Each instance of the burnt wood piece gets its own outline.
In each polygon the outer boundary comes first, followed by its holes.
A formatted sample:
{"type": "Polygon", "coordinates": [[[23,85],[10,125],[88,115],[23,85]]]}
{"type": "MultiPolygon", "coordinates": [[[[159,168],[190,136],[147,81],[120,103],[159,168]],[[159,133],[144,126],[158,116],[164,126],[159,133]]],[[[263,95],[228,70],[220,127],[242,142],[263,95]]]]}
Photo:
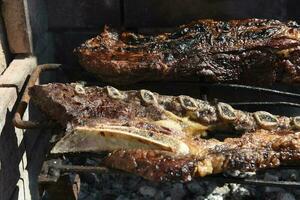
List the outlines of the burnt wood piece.
{"type": "Polygon", "coordinates": [[[75,53],[78,57],[80,64],[88,71],[94,74],[102,81],[117,84],[130,84],[141,81],[166,80],[182,80],[208,82],[225,82],[258,85],[270,85],[274,83],[295,84],[300,84],[300,44],[299,25],[295,22],[289,22],[285,23],[275,20],[253,19],[245,20],[220,21],[206,20],[200,20],[181,26],[173,32],[155,35],[143,35],[127,32],[119,33],[106,27],[100,35],[87,41],[79,47],[75,49],[75,53]]]}
{"type": "Polygon", "coordinates": [[[261,111],[252,113],[237,110],[224,103],[211,103],[186,96],[165,96],[146,90],[121,91],[110,86],[104,87],[85,87],[79,84],[61,84],[60,83],[35,86],[30,89],[30,94],[34,103],[38,105],[49,117],[56,120],[66,128],[67,134],[59,140],[52,150],[56,153],[91,151],[90,152],[108,151],[112,153],[105,160],[105,165],[137,174],[151,180],[161,181],[170,180],[178,180],[187,181],[194,177],[207,175],[235,169],[247,171],[277,166],[287,161],[300,161],[300,133],[300,117],[293,117],[275,116],[269,113],[261,111]],[[245,133],[239,138],[227,138],[223,142],[216,139],[205,139],[201,138],[206,132],[213,131],[218,132],[224,130],[245,133]]]}

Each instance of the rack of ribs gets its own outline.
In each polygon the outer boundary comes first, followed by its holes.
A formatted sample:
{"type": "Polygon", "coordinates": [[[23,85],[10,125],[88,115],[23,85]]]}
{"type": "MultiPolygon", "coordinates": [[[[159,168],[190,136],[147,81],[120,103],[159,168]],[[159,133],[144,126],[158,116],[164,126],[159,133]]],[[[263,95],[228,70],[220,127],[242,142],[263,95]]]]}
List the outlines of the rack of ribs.
{"type": "Polygon", "coordinates": [[[154,35],[142,35],[129,32],[119,33],[106,27],[100,35],[87,41],[74,50],[80,63],[85,69],[98,77],[102,81],[115,84],[130,84],[141,81],[173,80],[175,81],[182,80],[206,82],[220,82],[256,85],[270,85],[274,83],[295,84],[300,84],[300,42],[299,27],[296,22],[289,22],[285,23],[275,20],[253,19],[245,20],[220,21],[206,20],[199,20],[179,27],[173,32],[154,35]]]}
{"type": "Polygon", "coordinates": [[[30,88],[29,92],[34,103],[52,119],[57,121],[60,125],[66,129],[66,133],[55,145],[51,151],[53,153],[100,152],[105,151],[110,153],[104,161],[105,165],[137,174],[151,180],[161,181],[170,180],[178,180],[187,181],[194,177],[207,175],[235,169],[248,171],[278,166],[282,163],[300,160],[300,117],[289,117],[273,115],[264,111],[260,111],[253,113],[237,110],[225,103],[212,103],[187,96],[166,96],[146,90],[121,91],[111,86],[103,87],[85,87],[79,84],[57,84],[37,85],[30,88]],[[235,133],[239,132],[243,136],[236,138],[227,138],[223,141],[204,138],[207,134],[224,131],[235,133]]]}

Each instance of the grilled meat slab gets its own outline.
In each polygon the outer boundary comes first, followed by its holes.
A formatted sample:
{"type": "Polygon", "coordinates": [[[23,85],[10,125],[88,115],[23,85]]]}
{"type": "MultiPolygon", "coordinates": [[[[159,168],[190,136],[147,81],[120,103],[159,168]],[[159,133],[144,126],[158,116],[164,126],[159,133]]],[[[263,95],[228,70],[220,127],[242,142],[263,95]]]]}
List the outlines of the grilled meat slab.
{"type": "Polygon", "coordinates": [[[253,113],[246,112],[232,108],[230,105],[221,102],[217,103],[211,103],[183,95],[179,96],[172,96],[160,95],[147,90],[143,90],[121,91],[111,86],[103,87],[85,87],[79,84],[58,84],[36,85],[30,89],[30,94],[34,103],[36,103],[51,118],[58,121],[63,127],[71,126],[87,126],[100,123],[114,125],[140,128],[150,130],[157,129],[163,133],[163,126],[167,132],[170,128],[175,131],[182,131],[190,135],[205,134],[205,131],[222,130],[246,132],[258,129],[277,130],[288,130],[299,129],[299,121],[297,117],[293,118],[282,116],[276,116],[264,111],[260,111],[253,113]]]}
{"type": "Polygon", "coordinates": [[[129,84],[141,81],[172,80],[183,80],[209,82],[227,82],[244,84],[263,85],[276,83],[295,84],[300,84],[300,41],[299,26],[294,22],[285,23],[275,20],[253,19],[245,20],[220,21],[206,20],[200,20],[181,26],[173,32],[152,36],[141,35],[127,32],[119,33],[106,27],[100,35],[87,41],[75,50],[81,65],[88,71],[94,74],[102,80],[113,84],[129,84]]]}
{"type": "Polygon", "coordinates": [[[299,160],[300,143],[300,117],[294,117],[276,116],[263,111],[252,113],[237,110],[222,102],[214,104],[187,96],[165,96],[146,90],[121,91],[110,86],[104,87],[87,87],[77,84],[49,84],[35,86],[29,89],[34,103],[38,105],[50,118],[59,122],[66,130],[66,135],[55,144],[51,153],[90,152],[108,151],[112,153],[104,160],[107,166],[138,174],[148,179],[158,181],[179,179],[184,181],[189,180],[193,177],[202,176],[234,169],[245,170],[254,170],[262,168],[279,166],[282,162],[293,160],[299,160]],[[206,134],[212,131],[216,132],[225,131],[245,133],[241,138],[228,138],[223,141],[219,141],[215,139],[202,139],[206,134]]]}
{"type": "Polygon", "coordinates": [[[254,171],[265,168],[272,168],[291,161],[300,161],[300,133],[274,131],[259,130],[253,133],[248,133],[239,138],[228,138],[223,142],[214,139],[208,140],[201,139],[197,141],[199,150],[201,149],[201,153],[196,155],[189,154],[184,156],[164,151],[146,150],[119,150],[111,153],[105,160],[105,164],[110,167],[119,169],[139,175],[147,179],[155,181],[165,181],[174,180],[189,181],[193,178],[214,174],[231,170],[250,171],[254,171]]]}

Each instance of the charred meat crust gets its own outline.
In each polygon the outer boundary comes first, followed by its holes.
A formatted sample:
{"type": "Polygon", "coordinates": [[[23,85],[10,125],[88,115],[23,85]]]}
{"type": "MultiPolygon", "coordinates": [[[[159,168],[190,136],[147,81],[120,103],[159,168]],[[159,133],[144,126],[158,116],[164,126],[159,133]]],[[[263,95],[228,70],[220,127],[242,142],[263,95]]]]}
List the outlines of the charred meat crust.
{"type": "Polygon", "coordinates": [[[167,152],[161,152],[149,150],[121,150],[113,152],[106,158],[105,163],[107,166],[137,174],[147,179],[155,181],[168,181],[172,180],[189,181],[193,178],[205,176],[210,174],[214,174],[231,170],[250,171],[254,171],[266,168],[273,168],[290,161],[300,161],[300,137],[291,132],[279,132],[257,131],[255,132],[246,134],[240,138],[228,138],[223,142],[219,142],[215,140],[209,141],[210,145],[207,145],[207,141],[198,143],[200,148],[208,149],[203,154],[197,155],[183,156],[173,155],[167,152]]]}
{"type": "Polygon", "coordinates": [[[87,41],[75,50],[81,65],[104,81],[116,84],[129,84],[141,81],[164,80],[182,80],[212,82],[229,82],[260,85],[271,84],[276,82],[288,84],[299,84],[300,76],[299,57],[300,53],[299,40],[299,26],[294,22],[285,23],[275,20],[253,19],[245,20],[220,21],[206,20],[200,20],[181,26],[173,32],[152,36],[147,36],[130,33],[118,33],[106,27],[100,35],[87,41]]]}
{"type": "MultiPolygon", "coordinates": [[[[90,143],[84,142],[83,147],[93,143],[97,151],[95,140],[99,141],[101,134],[104,138],[106,133],[100,131],[101,127],[112,137],[115,148],[109,148],[112,153],[104,160],[107,166],[137,174],[147,179],[158,181],[177,180],[188,181],[195,177],[199,177],[231,170],[253,171],[263,168],[275,167],[287,161],[300,161],[300,139],[298,117],[292,117],[276,116],[264,111],[250,113],[236,110],[226,103],[213,104],[186,96],[165,96],[146,90],[121,91],[112,87],[87,87],[77,84],[57,84],[38,85],[30,88],[30,94],[34,103],[38,105],[49,117],[57,121],[67,129],[66,141],[70,135],[78,137],[73,141],[80,141],[89,137],[96,138],[90,143]],[[228,138],[223,141],[219,141],[215,139],[201,139],[201,132],[209,130],[219,131],[223,129],[233,131],[241,131],[245,133],[239,138],[228,138]],[[120,148],[115,142],[121,139],[116,137],[117,131],[120,137],[124,134],[135,134],[139,137],[127,137],[129,141],[123,142],[124,148],[120,148]],[[146,140],[163,148],[163,150],[148,148],[139,149],[133,144],[140,144],[147,145],[146,140]],[[83,130],[79,135],[78,128],[83,130]]],[[[74,150],[81,148],[78,146],[72,146],[74,150]]]]}
{"type": "Polygon", "coordinates": [[[107,166],[125,171],[139,175],[149,180],[158,181],[168,181],[173,180],[190,181],[194,176],[196,168],[196,159],[192,157],[177,157],[167,152],[163,152],[148,150],[150,151],[140,150],[120,150],[110,154],[104,161],[107,166]]]}
{"type": "Polygon", "coordinates": [[[56,120],[62,125],[66,127],[68,123],[74,125],[91,125],[94,123],[116,124],[126,126],[133,126],[145,129],[154,129],[166,132],[170,132],[170,126],[174,128],[171,132],[187,132],[200,131],[201,126],[206,127],[211,130],[248,131],[252,131],[257,129],[278,130],[283,129],[298,130],[298,126],[294,126],[294,119],[289,117],[277,116],[271,114],[263,111],[251,113],[233,109],[230,105],[223,103],[214,104],[186,96],[165,96],[145,90],[120,91],[111,87],[84,87],[80,85],[72,84],[47,84],[49,85],[35,86],[30,89],[30,94],[34,103],[38,105],[51,119],[56,120]],[[177,130],[184,126],[185,130],[177,130]],[[168,124],[169,126],[162,127],[163,124],[168,124]]]}

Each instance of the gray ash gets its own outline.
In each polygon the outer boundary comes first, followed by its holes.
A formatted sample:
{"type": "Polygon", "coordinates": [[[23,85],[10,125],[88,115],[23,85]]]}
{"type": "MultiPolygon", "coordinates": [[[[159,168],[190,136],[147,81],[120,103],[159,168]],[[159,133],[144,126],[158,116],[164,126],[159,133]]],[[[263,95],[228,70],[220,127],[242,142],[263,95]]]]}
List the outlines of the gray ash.
{"type": "MultiPolygon", "coordinates": [[[[115,199],[119,200],[136,199],[151,199],[158,200],[162,199],[175,200],[187,199],[196,200],[216,200],[231,199],[235,200],[254,199],[294,200],[295,199],[300,199],[300,189],[289,188],[271,187],[249,185],[245,185],[230,183],[221,183],[217,181],[209,181],[198,179],[186,183],[176,182],[172,182],[158,183],[149,181],[135,175],[126,173],[119,173],[112,172],[108,173],[98,174],[93,173],[80,175],[81,179],[81,189],[79,197],[79,200],[90,200],[95,199],[99,200],[104,199],[115,199]]],[[[300,182],[300,169],[284,169],[280,170],[267,170],[267,172],[249,173],[242,173],[237,171],[224,174],[224,178],[229,177],[250,178],[254,176],[258,179],[269,181],[295,181],[300,182]]]]}

